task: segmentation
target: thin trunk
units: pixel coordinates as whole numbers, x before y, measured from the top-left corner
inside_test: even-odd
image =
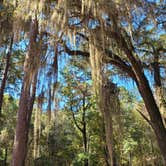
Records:
[[[31,26],[30,34],[29,49],[25,59],[24,68],[24,76],[19,105],[19,109],[17,115],[17,121],[15,138],[14,143],[12,161],[11,165],[14,166],[24,166],[26,158],[27,152],[28,134],[32,111],[35,98],[36,89],[37,75],[37,70],[33,71],[34,67],[36,67],[35,60],[38,56],[37,52],[36,51],[36,41],[38,30],[38,24],[37,19],[36,19],[32,21]]]
[[[106,145],[104,148],[104,157],[106,165],[106,166],[110,166],[110,165],[109,162],[110,164],[109,159],[110,161],[109,157],[107,147]],[[104,139],[104,141],[105,141],[105,140]]]
[[[4,166],[7,166],[7,162],[8,152],[8,148],[5,148],[5,155],[4,162]]]
[[[39,114],[39,118],[38,131],[38,143],[37,152],[37,156],[40,157],[40,145],[41,131],[41,123],[42,109],[42,104],[40,104],[40,107],[39,112],[40,110]]]
[[[34,126],[34,138],[33,136],[34,142],[34,148],[33,153],[34,155],[33,154],[34,160],[37,158],[37,134],[38,136],[37,132],[38,128],[37,122],[38,124],[38,107],[35,111],[35,115]]]
[[[83,98],[83,110],[82,117],[81,126],[78,124],[73,111],[72,106],[71,107],[71,111],[73,118],[73,120],[76,126],[81,133],[82,134],[83,144],[84,152],[87,153],[88,153],[88,151],[87,144],[88,144],[87,140],[87,136],[86,123],[85,117],[86,109],[87,109],[85,105],[85,95]],[[84,166],[88,166],[89,164],[88,159],[85,159],[84,162]]]
[[[87,142],[86,129],[86,124],[82,124],[84,125],[83,130],[83,140],[84,148],[84,152],[87,153]],[[83,123],[84,123],[84,122],[83,121]]]
[[[10,66],[10,62],[12,50],[13,42],[13,36],[12,34],[9,48],[9,50],[6,56],[6,62],[4,71],[1,84],[0,91],[0,117],[1,115],[2,106],[3,100],[4,92],[6,84],[8,73]]]
[[[132,166],[132,154],[133,153],[129,152],[129,166]]]
[[[86,124],[85,115],[86,111],[85,104],[85,95],[83,98],[83,112],[82,117],[83,129],[83,133],[82,131],[83,139],[84,151],[87,155],[88,152],[87,147],[87,137]],[[89,165],[88,160],[89,159],[85,159],[84,164],[84,166],[88,166]]]
[[[47,109],[48,119],[48,123],[50,123],[51,119],[51,103],[52,99],[51,101],[52,96],[51,89],[51,84],[48,86],[50,86],[48,92],[48,104]]]

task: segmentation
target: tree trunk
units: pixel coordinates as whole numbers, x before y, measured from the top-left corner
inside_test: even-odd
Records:
[[[13,36],[12,34],[9,48],[9,50],[6,56],[6,62],[4,71],[2,79],[2,81],[0,89],[0,117],[1,115],[2,106],[3,100],[4,92],[6,84],[8,73],[10,65],[10,60],[12,51],[13,41]]]
[[[132,155],[130,151],[129,154],[129,166],[132,166]]]
[[[160,149],[165,161],[165,165],[166,163],[166,140],[166,130],[163,123],[159,108],[158,107],[156,103],[153,95],[148,82],[143,73],[141,78],[139,82],[137,82],[138,88],[143,99],[147,110],[149,114],[152,125],[153,128],[159,145]]]
[[[166,100],[164,94],[165,96],[164,92],[164,88],[161,86],[155,86],[155,95],[156,99],[159,109],[160,110],[164,125],[166,128]]]
[[[27,152],[28,135],[30,122],[33,106],[35,98],[36,87],[37,77],[37,70],[34,70],[34,67],[36,67],[35,60],[38,56],[36,50],[36,41],[38,30],[38,24],[37,19],[36,19],[32,21],[31,25],[30,34],[29,49],[25,59],[24,66],[24,76],[19,105],[19,109],[17,115],[17,121],[15,138],[14,143],[12,161],[11,165],[14,166],[24,166]]]
[[[23,86],[20,99],[19,108],[17,118],[18,116],[16,128],[16,133],[14,142],[13,155],[12,162],[12,166],[24,166],[27,153],[27,149],[28,139],[29,128],[31,117],[33,106],[35,98],[36,86],[36,82],[34,82],[33,88],[33,90],[34,88],[32,97],[30,94],[30,87],[28,88],[23,88],[26,86]],[[37,73],[36,76],[37,78]]]
[[[108,149],[106,145],[104,148],[104,157],[106,166],[110,166],[110,163],[109,165],[110,161],[109,163],[110,158],[108,154]],[[105,139],[104,140],[105,142]]]
[[[114,158],[115,158],[113,147],[113,130],[112,115],[113,111],[115,111],[116,104],[115,101],[117,98],[116,90],[116,86],[112,83],[107,80],[106,79],[102,86],[101,95],[101,99],[100,108],[101,108],[104,119],[105,133],[106,139],[106,143],[110,160],[109,163],[110,166],[112,166],[116,165]]]
[[[140,93],[143,99],[151,121],[153,129],[155,133],[159,146],[160,149],[165,161],[165,166],[166,164],[166,130],[161,116],[159,107],[158,107],[154,97],[148,81],[144,73],[143,69],[142,64],[138,58],[134,55],[132,51],[128,46],[124,38],[123,39],[123,35],[119,35],[120,33],[116,36],[118,40],[119,39],[120,46],[122,47],[124,51],[132,66],[133,71],[135,75],[135,80]]]
[[[34,145],[33,153],[34,161],[37,157],[37,146],[38,140],[37,142],[38,136],[38,107],[35,111],[35,115],[34,124],[34,133],[33,135]]]
[[[166,100],[164,94],[164,87],[162,87],[161,77],[160,72],[159,55],[159,53],[154,49],[156,48],[153,48],[154,52],[154,61],[153,66],[154,74],[155,90],[155,95],[158,106],[160,110],[160,114],[161,113],[164,125],[166,126]]]
[[[48,123],[52,122],[51,121],[51,103],[52,99],[52,95],[51,91],[52,93],[51,88],[51,83],[49,84],[48,95],[48,104],[47,109],[48,119]]]
[[[35,114],[34,129],[34,159],[35,159],[39,158],[40,154],[40,140],[41,126],[41,113],[42,107],[41,105],[43,104],[39,103],[38,104],[38,108],[36,110]]]
[[[82,119],[83,127],[82,131],[83,139],[84,151],[87,155],[88,152],[87,145],[87,136],[86,125],[85,114],[86,110],[85,105],[85,95],[83,98],[83,110]],[[84,166],[88,166],[89,165],[87,157],[84,162]]]
[[[87,155],[88,151],[87,145],[88,143],[87,136],[86,123],[85,114],[87,109],[85,105],[85,95],[84,95],[82,100],[83,104],[83,111],[82,116],[81,125],[78,124],[73,111],[72,106],[71,104],[71,111],[73,118],[75,124],[79,131],[81,132],[82,136],[83,143],[84,153],[86,153]],[[85,159],[84,162],[84,166],[88,166],[89,164],[89,163],[88,159]]]
[[[113,135],[112,120],[112,119],[109,112],[105,111],[104,114],[105,131],[106,139],[106,143],[108,151],[110,162],[109,160],[109,165],[112,166],[113,166],[113,137],[112,139]]]
[[[5,148],[5,155],[4,162],[4,166],[7,166],[7,162],[8,152],[8,148]]]

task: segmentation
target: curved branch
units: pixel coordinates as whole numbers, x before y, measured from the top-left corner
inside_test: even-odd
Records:
[[[134,80],[136,81],[136,77],[130,65],[126,64],[126,62],[119,57],[119,56],[115,54],[112,51],[108,50],[107,50],[105,51],[106,55],[104,59],[103,59],[105,63],[109,63],[116,66],[117,67],[124,72],[126,72],[130,78],[131,77]],[[90,56],[89,52],[78,50],[71,50],[68,46],[64,44],[64,51],[70,55],[73,56],[75,56],[79,55],[84,57],[88,57]]]
[[[82,134],[83,132],[83,130],[78,124],[73,111],[72,106],[71,106],[70,110],[72,114],[73,119],[76,126],[81,132]]]
[[[152,127],[152,123],[151,122],[140,110],[136,109],[137,112],[145,119],[148,124]]]

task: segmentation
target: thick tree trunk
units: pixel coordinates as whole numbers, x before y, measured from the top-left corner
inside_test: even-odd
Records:
[[[166,164],[166,129],[163,122],[159,107],[158,107],[154,97],[148,81],[144,73],[143,69],[142,64],[138,58],[133,54],[131,48],[129,48],[122,35],[117,34],[117,39],[119,39],[120,46],[122,47],[132,66],[133,71],[135,75],[135,80],[140,93],[143,99],[151,121],[153,129],[155,133],[159,146],[160,149],[165,161],[165,166]],[[154,78],[157,79],[158,75],[157,77]]]
[[[19,109],[17,115],[17,119],[16,132],[15,136],[13,152],[12,161],[11,165],[14,166],[24,166],[27,152],[28,135],[30,122],[33,106],[35,98],[36,87],[37,77],[37,70],[34,70],[34,67],[36,67],[35,60],[35,58],[39,56],[36,53],[36,41],[38,29],[38,26],[37,19],[36,19],[32,21],[31,25],[30,36],[29,49],[25,59],[24,68],[24,76],[22,89],[20,99],[19,105]]]
[[[166,165],[166,140],[166,130],[161,116],[159,107],[158,107],[154,97],[148,81],[144,74],[143,70],[141,67],[141,63],[138,61],[133,57],[132,56],[130,52],[128,52],[128,54],[131,59],[130,59],[133,66],[134,71],[136,76],[136,80],[135,80],[140,93],[143,99],[151,121],[152,127],[155,133],[158,143],[159,147],[164,158],[165,163]]]
[[[158,107],[155,100],[151,90],[148,82],[143,73],[141,78],[139,82],[137,82],[138,88],[143,99],[147,110],[149,114],[152,125],[153,128],[159,145],[160,149],[165,161],[165,165],[166,163],[166,130],[163,123],[159,108]]]
[[[2,106],[3,100],[4,92],[6,84],[8,73],[10,65],[10,60],[12,51],[13,41],[13,36],[12,34],[9,48],[9,50],[6,56],[6,62],[4,71],[1,84],[0,91],[0,117],[1,115]]]
[[[26,103],[30,103],[28,101],[29,97],[28,92],[27,92],[23,90],[22,93],[20,100],[20,103],[18,113],[18,117],[16,129],[16,133],[15,137],[13,153],[12,164],[12,166],[24,166],[25,164],[25,160],[27,151],[28,135],[29,127],[29,123],[30,123],[28,119],[30,119],[29,116],[30,116],[30,112],[27,111],[31,111],[28,108],[28,104]]]
[[[25,164],[25,162],[27,151],[28,138],[29,128],[31,117],[33,106],[35,98],[36,86],[36,79],[35,77],[33,88],[33,95],[30,95],[30,87],[26,88],[28,87],[23,86],[21,94],[19,108],[17,118],[18,116],[16,128],[16,133],[14,143],[13,155],[12,162],[12,166],[24,166]],[[37,78],[37,73],[36,76]]]
[[[159,58],[159,56],[157,52],[156,51],[155,49],[154,51],[154,61],[153,65],[154,73],[155,91],[155,95],[158,106],[160,110],[160,114],[161,113],[164,125],[166,126],[166,100],[164,94],[164,88],[162,86],[160,71]]]
[[[165,161],[165,165],[166,163],[166,130],[163,122],[162,117],[160,113],[159,107],[158,107],[154,97],[148,81],[141,66],[141,65],[140,61],[136,60],[134,56],[131,52],[132,51],[127,50],[126,52],[132,64],[133,68],[136,78],[136,80],[135,80],[140,93],[143,99],[147,110],[150,117],[151,123],[157,139],[159,146],[160,149]]]
[[[164,88],[161,86],[155,86],[155,95],[158,106],[163,120],[164,125],[166,128],[166,101],[164,92]]]

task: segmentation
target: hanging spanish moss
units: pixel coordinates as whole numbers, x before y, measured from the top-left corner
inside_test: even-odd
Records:
[[[34,146],[33,153],[34,159],[36,159],[40,157],[40,145],[41,129],[41,121],[42,111],[42,107],[44,100],[44,94],[42,91],[41,94],[38,96],[37,101],[37,107],[35,111],[34,127]]]
[[[109,155],[109,165],[113,166],[114,162],[113,159],[114,153],[113,132],[113,115],[114,113],[119,111],[118,100],[118,91],[116,85],[111,82],[108,78],[107,74],[104,70],[105,66],[103,62],[103,59],[105,55],[105,45],[109,43],[105,36],[103,32],[104,30],[104,26],[100,20],[101,28],[96,30],[94,33],[93,29],[90,34],[89,46],[90,58],[91,70],[93,85],[94,92],[96,96],[97,106],[98,110],[101,111],[104,120],[105,134],[107,148]]]
[[[92,75],[93,85],[96,95],[98,96],[100,92],[99,91],[100,87],[102,83],[102,60],[101,56],[102,56],[98,50],[97,49],[95,45],[96,44],[94,40],[93,42],[92,38],[89,44],[90,54],[90,60],[91,68],[92,72],[91,70]]]

